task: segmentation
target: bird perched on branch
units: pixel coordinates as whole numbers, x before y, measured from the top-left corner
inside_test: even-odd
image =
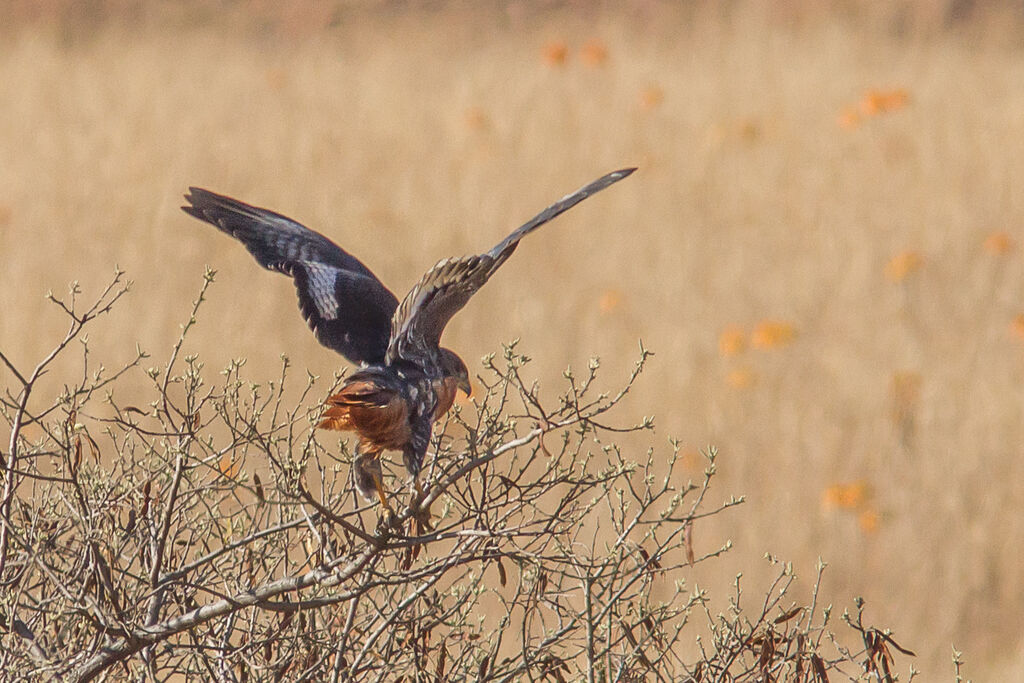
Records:
[[[319,428],[356,432],[359,439],[353,469],[355,485],[364,497],[378,496],[382,505],[390,511],[382,481],[379,457],[384,450],[401,451],[405,467],[416,484],[435,422],[451,408],[458,390],[471,393],[468,369],[459,356],[438,344],[447,322],[514,252],[521,238],[588,197],[633,173],[634,167],[607,174],[556,202],[522,225],[484,254],[441,260],[422,277],[400,304],[394,294],[361,262],[327,238],[282,215],[192,186],[182,210],[241,241],[262,267],[292,276],[297,289],[300,310],[319,342],[363,367],[346,378],[339,392],[329,397]]]

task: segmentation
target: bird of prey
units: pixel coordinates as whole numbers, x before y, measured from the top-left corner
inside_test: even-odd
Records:
[[[434,423],[451,408],[458,389],[469,395],[471,389],[467,367],[455,352],[438,345],[446,324],[512,254],[523,237],[586,198],[633,173],[634,167],[606,174],[540,212],[484,254],[444,259],[428,270],[401,302],[363,263],[325,237],[280,214],[196,187],[190,187],[182,210],[241,241],[262,267],[291,276],[297,289],[300,310],[319,342],[362,367],[345,379],[339,392],[329,397],[319,428],[356,432],[358,442],[353,467],[355,487],[368,500],[376,493],[383,507],[391,512],[383,486],[379,458],[384,450],[401,451],[405,467],[416,486]]]

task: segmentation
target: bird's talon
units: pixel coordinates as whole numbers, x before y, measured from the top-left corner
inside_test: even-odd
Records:
[[[419,505],[419,501],[414,501],[412,516],[416,524],[417,535],[422,535],[434,531],[434,527],[431,520],[431,514],[429,506],[423,507]]]
[[[391,530],[400,530],[400,525],[401,523],[399,517],[394,510],[388,507],[380,519],[380,524],[384,529]]]

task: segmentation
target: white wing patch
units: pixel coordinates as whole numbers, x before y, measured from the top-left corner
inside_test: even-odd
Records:
[[[310,296],[320,316],[325,320],[336,320],[339,303],[335,295],[335,283],[337,275],[337,269],[331,266],[308,262],[301,264],[306,269]]]

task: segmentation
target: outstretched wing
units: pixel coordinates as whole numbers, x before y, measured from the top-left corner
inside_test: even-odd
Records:
[[[282,215],[192,186],[185,198],[190,205],[181,207],[185,212],[214,226],[242,242],[262,267],[292,276],[297,290],[301,312],[321,344],[340,353],[353,362],[374,363],[383,361],[390,337],[390,321],[398,305],[397,299],[363,263],[323,236]]]
[[[487,253],[455,259],[444,259],[427,272],[405,297],[394,315],[391,325],[391,339],[387,352],[386,362],[391,363],[400,358],[417,361],[429,358],[439,345],[441,335],[447,323],[487,281],[490,277],[511,255],[522,238],[537,228],[594,194],[631,174],[636,168],[628,168],[607,174],[556,202],[516,229]]]

